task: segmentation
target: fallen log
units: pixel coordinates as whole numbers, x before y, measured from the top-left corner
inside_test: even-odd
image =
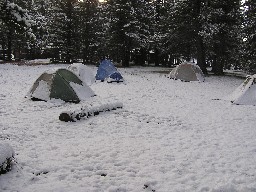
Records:
[[[66,111],[62,112],[59,116],[59,120],[61,121],[68,122],[75,122],[79,120],[88,118],[91,116],[95,116],[100,114],[100,113],[109,111],[118,109],[123,107],[123,104],[119,102],[114,102],[116,103],[102,104],[94,106],[86,107],[82,107],[78,110],[72,111]]]

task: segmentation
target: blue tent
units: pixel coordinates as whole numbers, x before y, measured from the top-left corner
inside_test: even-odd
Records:
[[[103,60],[100,64],[98,68],[96,76],[96,80],[98,80],[105,81],[103,80],[108,79],[108,82],[121,82],[123,81],[123,77],[122,76],[117,70],[112,62],[108,60]]]

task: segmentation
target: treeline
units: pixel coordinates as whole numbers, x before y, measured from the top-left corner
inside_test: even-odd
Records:
[[[108,57],[126,67],[132,63],[136,65],[144,65],[148,63],[158,66],[171,66],[185,60],[196,59],[203,72],[207,73],[206,66],[212,66],[212,71],[216,74],[223,74],[223,69],[233,67],[253,72],[256,68],[256,36],[256,13],[256,1],[248,0],[243,3],[239,0],[153,0],[108,0],[102,4],[95,0],[86,0],[82,1],[72,0],[0,0],[0,59],[7,61],[14,59],[52,58],[52,62],[63,62],[70,63],[81,59],[85,63],[97,63],[102,57]]]

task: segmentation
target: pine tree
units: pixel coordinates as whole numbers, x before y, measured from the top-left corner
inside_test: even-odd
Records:
[[[129,67],[129,61],[134,60],[136,64],[144,65],[146,58],[146,50],[149,45],[149,39],[150,35],[149,26],[150,23],[149,12],[150,3],[146,0],[132,0],[126,1],[122,0],[114,1],[110,0],[108,3],[107,8],[109,24],[107,28],[107,47],[110,51],[110,55],[114,60],[118,61],[122,61],[122,66]]]
[[[19,49],[19,47],[24,40],[29,38],[34,39],[35,37],[32,31],[32,26],[34,25],[34,21],[31,18],[26,9],[23,8],[17,4],[8,0],[4,0],[6,1],[0,1],[0,13],[1,11],[0,20],[1,26],[0,35],[2,36],[1,41],[2,46],[6,51],[3,55],[3,59],[10,61],[12,60],[12,53],[13,53],[15,49]]]
[[[207,21],[205,27],[205,33],[209,33],[208,37],[208,42],[209,56],[212,60],[212,70],[215,74],[219,75],[223,74],[223,68],[228,66],[235,62],[230,59],[234,56],[234,51],[239,45],[240,41],[238,35],[239,35],[238,31],[240,23],[240,1],[238,0],[235,1],[231,0],[226,1],[216,0],[209,0],[208,3],[207,16],[206,14]]]
[[[78,53],[77,39],[78,33],[78,28],[77,24],[78,18],[78,5],[77,7],[78,2],[75,0],[51,0],[51,15],[50,28],[50,32],[49,30],[51,37],[50,42],[51,48],[54,53],[53,56],[57,59],[62,59],[60,60],[70,64]]]
[[[127,68],[129,65],[131,46],[131,39],[127,34],[130,32],[131,28],[131,23],[133,15],[132,16],[133,10],[133,8],[131,4],[131,1],[123,0],[112,0],[108,1],[109,25],[109,29],[108,34],[109,38],[108,47],[111,51],[110,54],[113,58],[115,60],[119,62],[122,61],[122,65]]]
[[[244,44],[245,42],[244,50],[245,50],[243,54],[244,62],[245,69],[249,71],[250,72],[256,72],[256,2],[253,0],[247,0],[245,3],[245,10],[244,15],[245,13],[244,25],[243,23],[244,29]]]
[[[28,5],[28,11],[31,16],[32,20],[36,21],[35,22],[35,24],[33,27],[33,31],[36,37],[35,41],[31,41],[27,42],[28,53],[28,57],[26,57],[31,59],[36,58],[40,58],[46,56],[45,51],[46,47],[48,43],[49,35],[49,22],[50,20],[48,16],[50,7],[49,6],[49,0],[35,0],[33,1],[29,1],[32,3]]]
[[[193,1],[177,1],[179,2],[174,1],[170,2],[169,7],[170,7],[168,20],[169,27],[167,23],[166,25],[170,32],[166,34],[166,38],[170,39],[166,41],[167,47],[168,50],[172,51],[171,55],[175,57],[180,57],[186,60],[190,60],[192,58],[197,58],[197,63],[200,67],[204,73],[207,73],[206,67],[205,56],[205,43],[201,32],[202,32],[204,21],[202,17],[203,11],[205,4],[204,0],[197,0]]]
[[[178,13],[176,7],[175,1],[174,0],[164,1],[164,7],[162,10],[162,14],[161,18],[159,22],[161,22],[160,27],[161,25],[161,35],[158,41],[163,55],[163,59],[162,64],[172,66],[174,63],[174,59],[181,56],[182,55],[180,51],[179,52],[179,47],[178,45],[180,41],[180,37],[179,39],[175,30],[176,28],[177,30],[177,24],[174,18],[174,16]],[[160,28],[159,26],[158,30],[158,32]],[[159,32],[158,35],[159,37]]]
[[[110,27],[110,15],[108,12],[110,8],[108,7],[110,6],[109,4],[105,2],[100,2],[97,8],[98,12],[97,10],[98,15],[97,16],[97,27],[96,31],[97,39],[97,51],[98,59],[102,59],[101,60],[109,57],[111,53],[109,44],[111,37],[111,35],[109,35]],[[112,59],[115,59],[113,56]]]
[[[132,3],[133,8],[134,12],[133,15],[134,15],[130,25],[132,30],[128,33],[127,34],[132,40],[132,61],[133,59],[135,65],[145,65],[145,62],[147,58],[147,51],[150,45],[151,35],[150,29],[151,23],[151,19],[152,15],[150,15],[151,11],[151,5],[148,1],[148,0],[136,0],[132,1]]]
[[[80,48],[81,56],[83,59],[83,63],[90,63],[95,62],[97,55],[95,55],[98,45],[97,41],[98,41],[97,35],[98,33],[98,0],[85,0],[79,3],[79,19],[78,28]]]

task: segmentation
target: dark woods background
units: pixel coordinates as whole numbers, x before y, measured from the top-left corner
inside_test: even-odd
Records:
[[[256,22],[256,2],[252,0],[244,2],[237,0],[151,0],[109,0],[101,4],[96,0],[86,0],[82,1],[72,0],[0,0],[0,60],[6,61],[30,59],[51,58],[52,63],[70,63],[80,61],[86,64],[96,64],[101,59],[107,57],[124,67],[132,65],[145,65],[166,66],[170,67],[185,60],[196,60],[203,72],[207,73],[206,67],[212,66],[212,72],[219,75],[223,74],[223,69],[242,69],[252,73],[256,71]]]

